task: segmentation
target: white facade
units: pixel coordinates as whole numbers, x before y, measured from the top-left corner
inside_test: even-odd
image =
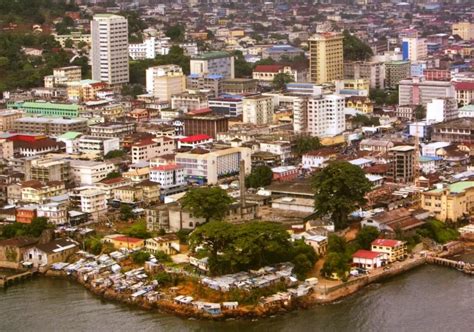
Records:
[[[163,137],[154,138],[153,140],[135,144],[131,148],[132,162],[135,163],[142,161],[148,161],[161,155],[168,154],[172,153],[175,149],[175,145],[174,140],[167,137]]]
[[[255,96],[247,97],[243,99],[243,104],[242,108],[243,112],[243,123],[250,123],[258,125],[269,124],[273,123],[273,115],[274,111],[273,98],[270,96],[263,96]]]
[[[130,57],[134,60],[154,59],[158,55],[165,55],[169,53],[170,47],[170,38],[167,37],[159,39],[155,37],[151,37],[144,39],[143,43],[129,44],[128,49]]]
[[[235,77],[234,72],[234,57],[229,54],[225,52],[209,52],[192,58],[190,62],[190,73],[200,75],[207,75],[211,74],[216,75],[222,75],[226,79]]]
[[[92,47],[91,51],[92,73],[92,79],[94,80],[106,82],[111,85],[125,84],[129,82],[128,45],[128,23],[127,19],[119,15],[107,14],[96,14],[91,22]]]
[[[78,151],[82,153],[89,154],[106,155],[108,152],[120,149],[120,142],[119,138],[109,137],[110,138],[105,137],[83,136],[78,139],[77,143]]]
[[[427,58],[427,43],[425,38],[411,37],[406,37],[408,38],[403,38],[402,43],[402,52],[405,60],[416,61]]]
[[[269,152],[276,155],[280,156],[281,160],[285,161],[293,157],[293,154],[291,149],[291,145],[289,141],[277,141],[275,142],[261,142],[260,145],[260,151],[265,152]]]
[[[62,225],[68,223],[68,210],[66,204],[62,203],[52,202],[38,205],[37,212],[37,217],[44,217],[48,219],[48,222],[57,225]]]
[[[452,120],[456,119],[458,116],[458,110],[457,103],[455,98],[438,98],[431,101],[427,103],[426,112],[426,120],[429,122],[440,122]]]
[[[302,162],[303,168],[307,169],[316,168],[320,168],[324,167],[326,163],[329,159],[329,157],[327,156],[320,155],[304,154],[302,157]]]
[[[186,183],[184,175],[184,168],[180,166],[174,164],[162,165],[150,168],[150,181],[160,183],[160,188],[165,189],[181,186],[185,185]]]
[[[338,135],[345,131],[345,121],[344,108],[345,106],[344,97],[333,95],[325,95],[323,96],[311,97],[308,99],[307,114],[307,130],[312,136],[325,137],[329,137]]]
[[[148,68],[146,71],[146,88],[147,92],[162,101],[170,101],[172,95],[181,93],[185,91],[186,83],[186,79],[181,67],[177,65],[163,65]]]
[[[185,177],[189,180],[201,181],[208,184],[216,184],[219,178],[239,173],[240,165],[240,160],[245,160],[245,173],[249,174],[251,170],[251,150],[247,148],[233,147],[232,148],[224,149],[201,154],[195,154],[191,152],[182,152],[176,154],[176,164],[184,168]]]
[[[92,218],[96,220],[103,214],[105,214],[107,210],[107,202],[105,193],[101,190],[97,189],[86,189],[80,193],[81,203],[81,211],[85,213],[90,213]]]
[[[71,160],[70,162],[74,183],[77,185],[92,185],[106,178],[107,174],[115,170],[115,166],[111,163],[91,161],[77,160]]]

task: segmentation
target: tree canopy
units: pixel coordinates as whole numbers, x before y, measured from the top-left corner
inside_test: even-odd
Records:
[[[227,193],[227,192],[219,187],[199,187],[190,189],[181,200],[182,207],[196,217],[200,218],[204,218],[207,222],[211,220],[222,220],[225,216],[228,210],[229,206],[233,201],[231,197]]]
[[[366,201],[364,196],[371,190],[371,183],[366,177],[361,168],[346,161],[333,161],[321,171],[315,174],[312,180],[313,188],[315,192],[315,211],[317,215],[321,217],[329,214],[337,230],[346,227],[349,213],[353,212],[358,206],[362,206]]]
[[[266,186],[272,183],[273,173],[270,167],[263,165],[252,168],[252,173],[248,175],[245,180],[245,186],[248,188],[257,188]]]
[[[168,28],[165,33],[165,35],[171,39],[171,41],[175,42],[179,42],[184,41],[185,35],[185,29],[183,26],[179,25],[175,25],[168,27]]]
[[[348,30],[344,30],[343,35],[344,39],[343,40],[343,50],[344,60],[355,61],[359,61],[368,60],[373,54],[372,49],[358,38],[350,33]]]
[[[45,229],[51,226],[48,223],[48,219],[44,217],[38,217],[34,218],[30,224],[19,223],[17,221],[16,223],[8,224],[2,228],[1,237],[6,238],[11,238],[21,236],[39,237]]]
[[[295,264],[294,272],[302,279],[311,268],[318,258],[313,248],[302,241],[291,242],[288,232],[279,224],[267,222],[252,222],[239,225],[216,221],[211,221],[195,230],[190,236],[190,243],[192,250],[200,246],[208,253],[210,272],[214,275],[232,273],[245,270],[254,269],[273,264],[290,261]]]
[[[272,85],[275,90],[279,90],[282,91],[286,90],[286,84],[290,83],[294,81],[293,77],[287,73],[278,73],[274,78],[272,84]]]
[[[321,146],[321,144],[318,137],[314,137],[307,135],[300,135],[295,137],[293,141],[293,152],[299,157],[308,152],[319,149]]]

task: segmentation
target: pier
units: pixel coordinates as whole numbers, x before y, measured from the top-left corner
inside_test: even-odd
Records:
[[[474,275],[474,264],[468,263],[462,261],[458,261],[445,258],[438,257],[432,256],[428,256],[426,260],[427,263],[435,264],[452,268],[454,268],[465,273],[470,275]]]
[[[32,277],[34,273],[34,271],[23,271],[25,272],[20,272],[16,274],[8,276],[0,276],[0,288],[5,288],[13,284]]]

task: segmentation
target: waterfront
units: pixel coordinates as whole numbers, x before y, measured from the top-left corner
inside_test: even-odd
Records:
[[[148,331],[319,331],[447,331],[469,331],[474,321],[472,310],[474,306],[474,286],[472,278],[455,270],[436,266],[427,265],[382,283],[371,285],[356,294],[336,303],[312,308],[254,322],[248,321],[213,322],[181,319],[170,315],[144,311],[116,303],[107,302],[95,297],[78,284],[64,280],[40,278],[17,285],[0,293],[0,310],[4,317],[0,322],[0,331],[103,331],[107,330],[126,331],[137,329]]]

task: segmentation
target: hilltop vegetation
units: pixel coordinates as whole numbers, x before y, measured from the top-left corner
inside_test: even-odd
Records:
[[[17,23],[38,24],[51,23],[55,18],[64,16],[66,11],[77,11],[78,7],[70,1],[62,0],[0,0],[0,23]]]

